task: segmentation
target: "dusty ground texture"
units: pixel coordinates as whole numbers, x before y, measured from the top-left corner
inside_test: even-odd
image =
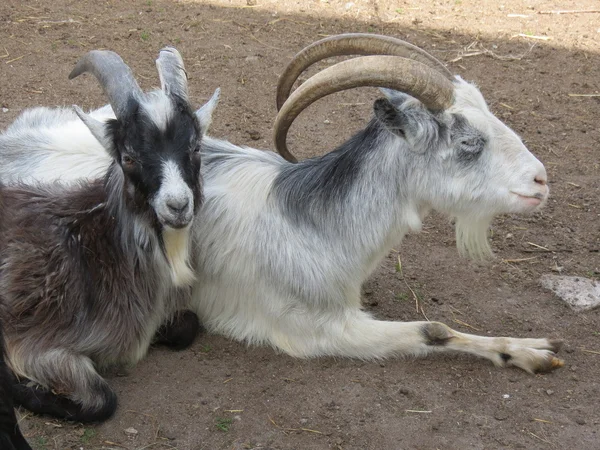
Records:
[[[36,449],[346,449],[391,449],[600,448],[600,310],[577,314],[539,285],[539,277],[546,272],[600,278],[600,121],[600,13],[547,14],[543,11],[598,9],[597,0],[538,1],[412,0],[385,1],[239,0],[207,2],[150,0],[138,1],[2,1],[0,5],[0,111],[0,126],[5,127],[27,106],[77,104],[90,108],[106,103],[97,85],[89,76],[69,82],[66,76],[79,56],[91,49],[108,48],[118,51],[133,68],[145,89],[158,84],[154,61],[162,45],[175,44],[186,60],[192,95],[199,105],[220,85],[223,95],[211,133],[237,143],[266,148],[271,147],[271,127],[275,114],[274,90],[278,75],[295,51],[325,35],[351,31],[384,33],[410,40],[448,63],[454,72],[478,83],[494,111],[522,136],[531,150],[547,165],[552,197],[545,211],[532,217],[502,217],[494,222],[492,242],[498,258],[483,266],[457,257],[451,226],[445,218],[430,217],[422,234],[408,237],[399,247],[405,279],[395,272],[397,253],[392,253],[365,286],[365,307],[381,319],[422,320],[408,286],[414,290],[428,319],[444,321],[462,331],[498,335],[564,338],[566,367],[550,375],[532,376],[517,370],[500,370],[476,358],[450,356],[419,360],[389,360],[380,363],[330,359],[296,360],[264,348],[250,348],[217,336],[203,336],[192,349],[177,354],[155,348],[139,366],[110,378],[120,397],[120,408],[112,421],[93,427],[61,423],[20,411],[24,432]],[[330,149],[367,122],[376,91],[366,89],[333,96],[312,106],[293,127],[291,146],[304,158],[317,148]]]

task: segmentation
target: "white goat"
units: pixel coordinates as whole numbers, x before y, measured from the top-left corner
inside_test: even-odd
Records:
[[[202,152],[205,203],[194,225],[198,273],[193,306],[208,330],[254,344],[267,344],[299,358],[329,355],[369,359],[401,355],[424,355],[433,351],[455,350],[483,356],[499,366],[516,366],[530,372],[546,372],[564,365],[555,355],[560,341],[476,336],[456,331],[439,322],[394,322],[377,320],[361,309],[360,287],[393,246],[408,232],[419,230],[424,217],[433,209],[455,218],[457,242],[460,251],[480,258],[491,252],[485,235],[493,216],[505,213],[530,213],[540,208],[549,194],[544,166],[525,148],[518,136],[490,112],[477,87],[449,74],[444,66],[425,52],[396,39],[370,35],[342,35],[317,42],[297,55],[281,78],[278,95],[280,109],[275,128],[276,149],[287,159],[294,161],[285,144],[285,136],[294,118],[308,105],[327,94],[358,86],[382,86],[385,97],[374,102],[375,116],[365,128],[333,152],[294,164],[274,153],[239,147],[224,141],[204,138]],[[76,145],[63,143],[56,126],[56,139],[43,150],[35,148],[12,149],[11,160],[3,160],[6,145],[0,139],[0,169],[4,180],[17,177],[75,179],[106,170],[108,162],[90,135],[80,137]],[[337,64],[310,78],[285,101],[296,77],[309,65],[328,56],[374,53]],[[52,174],[42,168],[46,159],[57,161]]]

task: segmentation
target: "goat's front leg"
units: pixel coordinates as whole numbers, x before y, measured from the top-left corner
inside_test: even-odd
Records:
[[[461,333],[440,322],[395,322],[375,320],[363,311],[356,311],[341,317],[333,314],[328,318],[319,320],[296,316],[279,322],[276,332],[272,335],[274,345],[292,355],[301,357],[332,356],[352,357],[364,359],[372,359],[396,356],[424,356],[432,352],[449,351],[457,351],[474,354],[488,359],[498,366],[516,366],[531,373],[548,372],[563,366],[564,362],[555,356],[560,347],[560,341],[544,339],[523,339],[503,337],[485,337]]]
[[[117,407],[117,399],[116,395],[106,382],[96,371],[91,360],[84,355],[73,353],[65,349],[54,349],[43,352],[29,352],[25,358],[16,359],[17,355],[13,354],[12,364],[16,363],[22,374],[13,386],[13,396],[15,405],[24,407],[37,414],[46,414],[59,418],[84,423],[105,421],[113,415]]]
[[[203,330],[197,315],[193,312],[189,310],[183,310],[177,312],[172,318],[160,327],[155,336],[153,344],[158,345],[165,345],[175,350],[182,350],[187,348],[192,345],[195,339]]]
[[[468,334],[459,332],[440,322],[428,322],[423,324],[421,329],[426,345],[434,347],[439,350],[449,349],[474,354],[488,359],[498,366],[515,366],[531,373],[544,373],[562,367],[565,363],[555,355],[560,349],[562,341],[556,340],[503,337],[487,337]]]

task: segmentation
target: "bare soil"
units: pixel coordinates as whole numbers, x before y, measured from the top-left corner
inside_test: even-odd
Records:
[[[312,0],[216,0],[212,2],[72,0],[32,1],[3,0],[0,4],[0,108],[0,127],[5,127],[25,108],[38,105],[100,106],[106,101],[91,76],[69,82],[66,77],[79,56],[94,48],[114,49],[131,65],[145,90],[159,84],[153,63],[162,45],[175,45],[185,57],[193,98],[201,105],[219,85],[223,93],[211,134],[245,145],[271,148],[271,128],[275,113],[274,91],[279,74],[296,51],[325,35],[354,31],[384,33],[406,39],[450,63],[451,70],[478,84],[496,114],[517,131],[549,170],[551,199],[544,211],[532,217],[506,216],[494,221],[492,242],[498,258],[484,266],[460,258],[455,250],[452,227],[445,218],[434,216],[427,221],[424,233],[408,237],[399,248],[405,278],[395,271],[397,252],[392,252],[365,286],[365,306],[379,318],[397,320],[441,320],[460,330],[479,334],[563,338],[566,367],[550,375],[533,376],[517,370],[500,370],[477,358],[455,356],[374,362],[339,359],[299,360],[211,335],[201,337],[192,349],[177,353],[155,348],[138,367],[109,378],[121,398],[116,417],[99,427],[68,424],[20,411],[23,431],[36,449],[392,449],[600,448],[600,310],[576,314],[538,284],[544,272],[600,278],[600,13],[543,14],[551,10],[598,10],[597,0],[481,0],[316,1]],[[291,145],[303,157],[329,150],[367,122],[376,91],[363,89],[335,95],[311,107],[294,126]],[[409,286],[420,297],[422,310],[417,311]]]

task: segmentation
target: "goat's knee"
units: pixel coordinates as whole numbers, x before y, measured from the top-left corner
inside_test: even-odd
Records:
[[[157,332],[155,339],[155,344],[165,345],[175,350],[182,350],[190,346],[198,335],[203,329],[196,314],[189,310],[178,311],[171,321],[162,325]]]

